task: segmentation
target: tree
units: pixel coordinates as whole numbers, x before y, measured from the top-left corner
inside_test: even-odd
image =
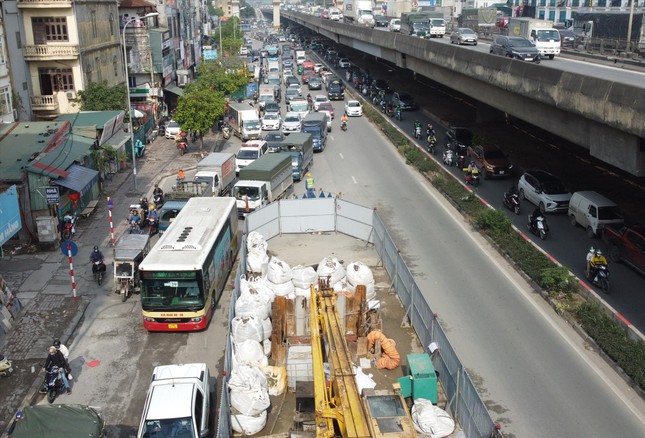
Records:
[[[199,65],[198,70],[198,79],[187,87],[188,89],[197,88],[206,88],[220,93],[223,95],[228,95],[237,91],[247,84],[248,80],[244,74],[239,73],[239,69],[236,67],[231,68],[230,66],[222,64],[216,61],[206,61]],[[233,69],[238,71],[232,72]]]
[[[183,95],[179,100],[178,105],[174,114],[174,118],[185,132],[199,132],[199,135],[201,144],[200,148],[204,147],[203,136],[215,123],[224,114],[225,104],[223,94],[204,86],[197,81],[186,88]]]
[[[117,85],[112,87],[108,87],[107,80],[99,83],[95,82],[91,82],[82,90],[78,92],[81,103],[80,111],[96,111],[121,110],[125,110],[126,93],[126,89],[125,85]]]
[[[256,16],[255,9],[249,4],[244,0],[240,0],[239,6],[240,10],[240,17],[243,18],[256,18]]]

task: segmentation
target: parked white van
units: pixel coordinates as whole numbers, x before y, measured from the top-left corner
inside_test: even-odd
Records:
[[[624,219],[617,204],[600,194],[594,191],[582,191],[573,193],[569,203],[568,211],[568,215],[573,226],[580,225],[586,229],[587,235],[591,238],[598,235],[603,227],[608,224],[619,224],[624,222]]]
[[[184,438],[202,438],[210,435],[209,424],[209,414],[211,410],[211,394],[209,369],[205,363],[195,363],[191,364],[158,366],[154,369],[139,428],[137,438],[145,438],[158,436]]]

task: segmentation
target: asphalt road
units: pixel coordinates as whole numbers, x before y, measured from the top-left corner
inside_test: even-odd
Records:
[[[466,365],[495,417],[505,423],[504,432],[516,436],[643,436],[643,417],[630,411],[633,402],[640,413],[644,412],[641,399],[636,399],[596,355],[587,351],[577,336],[553,314],[551,310],[463,221],[416,172],[410,169],[378,131],[364,118],[351,118],[348,132],[341,132],[337,117],[325,152],[316,155],[313,170],[317,187],[327,191],[342,192],[345,199],[377,207],[410,266],[423,293],[434,311],[438,313],[456,350]],[[206,332],[186,334],[171,333],[149,334],[143,329],[137,294],[124,303],[110,290],[111,282],[109,277],[103,293],[93,300],[71,346],[72,366],[76,371],[73,395],[61,397],[60,402],[88,404],[99,408],[110,425],[110,436],[132,437],[138,425],[152,368],[160,364],[197,361],[205,361],[213,371],[221,367],[228,300],[223,298],[212,323]],[[241,142],[232,138],[223,151],[235,151]],[[342,113],[343,103],[334,103],[337,114]],[[302,183],[297,183],[296,193],[302,193]]]

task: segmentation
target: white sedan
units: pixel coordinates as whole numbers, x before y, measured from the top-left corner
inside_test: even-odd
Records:
[[[325,66],[324,65],[320,63],[316,63],[315,65],[314,63],[314,67],[313,69],[315,73],[320,73],[321,69]]]
[[[362,106],[360,102],[356,100],[348,100],[345,105],[345,113],[349,116],[362,116],[363,112],[363,110]]]
[[[273,130],[280,130],[281,126],[281,119],[279,114],[275,113],[266,113],[263,117],[261,122],[262,126],[262,130],[266,131]]]
[[[313,104],[314,104],[314,110],[317,111],[319,110],[319,107],[321,103],[329,102],[327,95],[321,94],[315,96]]]

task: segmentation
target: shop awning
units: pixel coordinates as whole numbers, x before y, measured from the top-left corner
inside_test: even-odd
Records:
[[[175,85],[170,85],[166,87],[165,86],[164,90],[171,93],[181,97],[182,95],[183,97],[183,90],[177,86]]]
[[[98,179],[98,171],[78,165],[72,165],[65,171],[69,174],[65,177],[54,180],[54,184],[70,189],[76,192],[79,192],[83,195],[90,191],[92,186]]]
[[[115,134],[107,140],[105,141],[104,145],[108,145],[117,150],[123,147],[131,138],[130,133],[124,132],[122,131]]]

